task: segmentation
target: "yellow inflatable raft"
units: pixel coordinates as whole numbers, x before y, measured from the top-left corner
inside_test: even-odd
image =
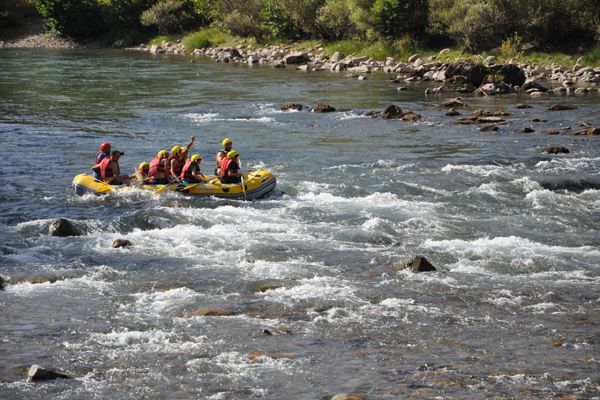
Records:
[[[211,196],[223,198],[246,200],[254,200],[263,197],[274,190],[276,185],[276,178],[271,172],[264,170],[255,171],[244,173],[244,188],[241,183],[233,184],[222,184],[217,177],[207,176],[207,183],[197,183],[185,185],[181,184],[138,184],[134,183],[130,185],[110,185],[95,179],[90,175],[86,173],[77,175],[73,180],[73,187],[76,194],[81,195],[91,193],[99,195],[108,193],[112,191],[139,189],[153,191],[159,193],[169,190],[192,196]]]

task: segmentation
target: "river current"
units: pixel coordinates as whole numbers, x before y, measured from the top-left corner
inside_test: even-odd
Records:
[[[326,399],[338,393],[354,393],[369,399],[486,398],[600,398],[600,189],[548,190],[542,183],[597,179],[600,166],[600,136],[569,136],[581,121],[600,127],[600,96],[554,97],[466,97],[465,115],[478,108],[510,112],[496,133],[479,132],[479,125],[454,125],[440,104],[446,97],[424,95],[425,83],[398,92],[389,75],[374,73],[365,81],[344,78],[345,74],[214,63],[210,60],[106,50],[0,50],[0,274],[7,286],[0,294],[0,399]],[[203,171],[210,174],[221,139],[228,136],[241,154],[244,169],[268,168],[278,177],[277,191],[268,198],[252,202],[189,198],[177,193],[152,194],[140,191],[101,196],[75,196],[70,187],[74,175],[88,171],[102,140],[127,153],[121,159],[121,169],[129,171],[161,149],[185,144],[191,134],[197,136],[193,152],[204,155]],[[366,110],[381,110],[392,103],[423,115],[417,123],[364,117]],[[73,375],[74,379],[39,383],[26,380],[22,370],[35,363]],[[48,235],[49,225],[60,216],[72,220],[84,231],[82,236],[61,238]],[[289,101],[311,107],[322,100],[343,111],[324,113],[280,111]],[[416,274],[397,266],[415,255],[425,256],[438,271]],[[542,150],[550,145],[567,145],[570,154],[550,155]],[[553,102],[577,106],[573,111],[546,111]],[[113,239],[130,239],[131,248],[112,249]],[[208,307],[228,315],[200,316]],[[543,135],[545,129],[559,129],[559,135]],[[519,132],[525,126],[536,129],[532,134]],[[516,103],[526,103],[532,108],[516,109]]]

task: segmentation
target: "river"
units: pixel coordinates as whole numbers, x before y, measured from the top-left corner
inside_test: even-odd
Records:
[[[600,165],[600,136],[569,136],[581,121],[600,127],[599,96],[547,97],[466,97],[464,115],[478,108],[510,112],[497,132],[480,132],[477,125],[454,125],[440,104],[446,97],[424,95],[427,84],[408,84],[408,91],[398,91],[388,75],[376,72],[363,81],[344,78],[344,74],[213,63],[206,59],[106,50],[0,50],[0,274],[8,284],[0,294],[0,397],[8,399],[54,398],[59,399],[327,399],[338,393],[354,393],[368,399],[483,398],[600,398],[600,190],[550,191],[541,183],[597,178]],[[153,194],[137,191],[99,197],[74,195],[70,186],[74,175],[89,170],[101,141],[107,140],[126,153],[121,159],[121,169],[129,171],[161,149],[185,144],[191,134],[197,136],[193,152],[204,155],[203,172],[210,173],[221,138],[230,137],[241,156],[244,169],[266,168],[278,177],[277,192],[255,202],[189,198],[177,193]],[[420,113],[424,119],[418,123],[365,117],[363,113],[392,104]],[[38,383],[26,381],[22,369],[36,363],[73,375],[74,379]],[[75,221],[85,234],[63,238],[48,235],[49,225],[60,216]],[[345,111],[330,113],[280,111],[282,104],[295,101],[311,108],[321,100]],[[415,255],[424,255],[438,271],[416,274],[397,266]],[[568,146],[570,154],[548,155],[542,149],[557,144]],[[190,316],[207,307],[226,312],[225,316]],[[576,106],[576,110],[549,112],[547,107],[555,102]],[[130,239],[133,248],[112,249],[113,239]],[[542,134],[548,128],[560,130],[559,136]],[[534,127],[535,133],[520,133],[524,126]],[[517,102],[533,108],[516,109]]]

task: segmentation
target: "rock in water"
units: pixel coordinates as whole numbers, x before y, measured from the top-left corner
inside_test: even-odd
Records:
[[[299,52],[301,53],[296,53],[288,55],[285,59],[285,63],[288,64],[302,64],[308,62],[310,59],[307,53],[305,53]]]
[[[436,269],[425,257],[421,256],[417,256],[401,265],[401,269],[405,269],[407,268],[416,273],[421,272],[436,271]]]
[[[523,127],[521,130],[522,133],[532,133],[536,131],[533,128],[529,127]]]
[[[5,288],[5,284],[3,279],[0,275],[0,291],[4,290]]]
[[[460,62],[455,64],[450,65],[446,70],[446,78],[449,79],[458,76],[462,76],[468,84],[478,87],[485,81],[489,73],[488,68],[482,64],[477,64],[470,62]]]
[[[508,85],[519,86],[523,85],[526,81],[526,77],[524,71],[518,66],[514,64],[500,64],[502,65],[497,65],[490,68],[493,73],[496,74],[497,78]]]
[[[559,104],[553,104],[555,105],[551,105],[548,109],[550,111],[555,111],[572,110],[577,108],[574,106]]]
[[[212,307],[203,307],[205,308],[200,308],[194,311],[184,313],[182,317],[189,318],[194,317],[217,316],[228,316],[232,313],[223,309]]]
[[[365,399],[361,396],[355,394],[351,394],[341,393],[333,396],[330,400],[363,400]]]
[[[421,115],[411,111],[405,111],[402,116],[402,120],[407,121],[416,122],[421,121],[422,118]]]
[[[73,223],[66,219],[60,218],[52,223],[49,230],[51,235],[54,236],[60,237],[77,236],[82,235],[77,228]]]
[[[399,107],[395,105],[391,105],[387,107],[386,107],[381,115],[383,119],[397,119],[402,118],[403,114],[404,114],[403,110]]]
[[[134,244],[130,241],[125,239],[117,239],[113,241],[112,246],[114,248],[128,247],[133,245]]]
[[[29,368],[28,373],[28,378],[32,381],[39,381],[59,379],[71,379],[72,377],[65,374],[60,373],[47,369],[36,364],[34,364]]]
[[[545,149],[545,153],[546,152],[550,154],[565,154],[570,153],[569,149],[566,146],[562,145],[558,145],[556,146],[552,146]]]
[[[482,132],[487,132],[498,131],[498,129],[499,129],[497,125],[485,125],[478,129]]]
[[[323,102],[319,103],[318,103],[316,107],[313,110],[313,112],[335,112],[336,110],[335,108],[330,105],[326,103],[321,103]]]
[[[289,104],[284,104],[281,108],[282,111],[293,110],[300,111],[304,108],[302,104],[294,103],[287,103]]]
[[[448,100],[442,103],[441,106],[444,107],[452,107],[450,108],[457,107],[467,107],[467,106],[461,99],[457,98],[449,100]]]

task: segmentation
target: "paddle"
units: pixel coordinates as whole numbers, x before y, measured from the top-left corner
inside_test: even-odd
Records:
[[[159,193],[161,192],[170,186],[169,184],[165,184],[165,185],[158,189],[155,193]]]
[[[241,184],[244,197],[244,201],[248,200],[247,199],[247,196],[245,187],[244,178],[242,174],[241,179]]]

